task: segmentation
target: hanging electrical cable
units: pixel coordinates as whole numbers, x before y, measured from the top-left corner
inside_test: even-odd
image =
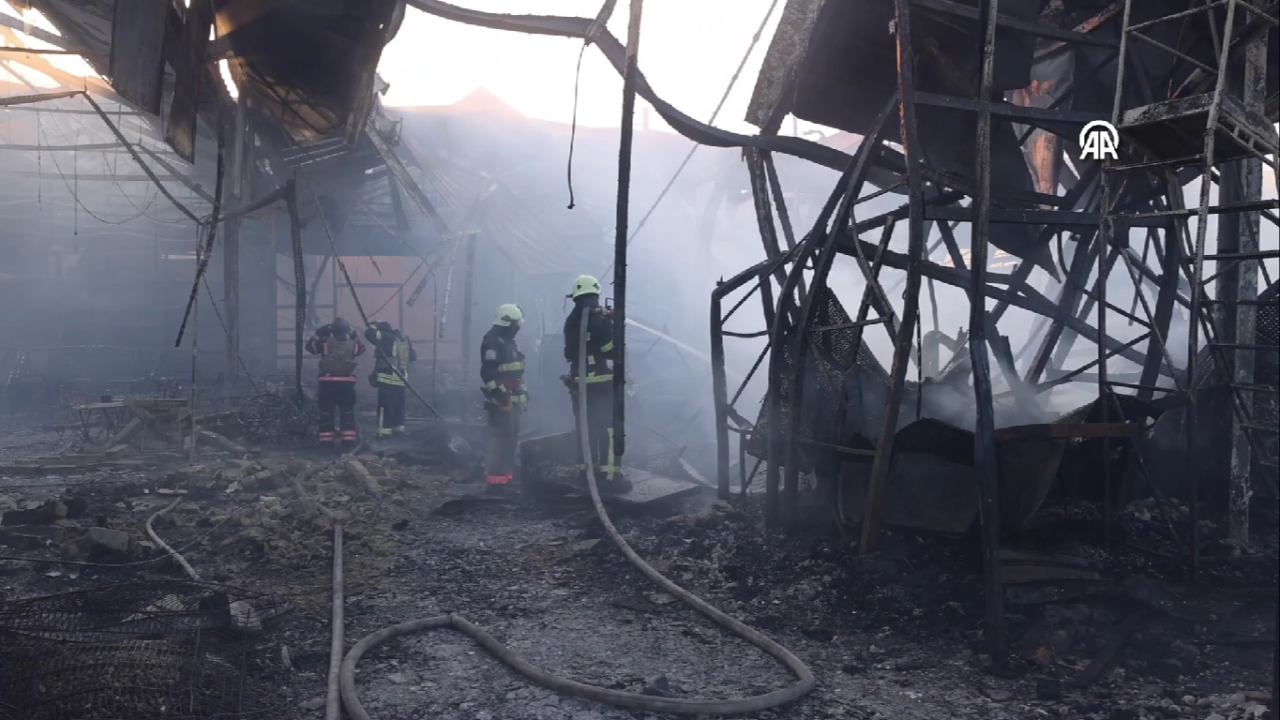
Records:
[[[573,103],[570,140],[567,164],[567,181],[569,196],[569,202],[567,209],[571,210],[575,207],[572,176],[573,159],[576,136],[579,94],[582,65],[586,50],[592,43],[602,27],[608,22],[616,5],[616,0],[606,0],[589,28],[580,50],[575,69]]]

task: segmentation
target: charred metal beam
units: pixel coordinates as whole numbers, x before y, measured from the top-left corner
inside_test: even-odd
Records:
[[[731,484],[729,470],[729,449],[727,384],[721,306],[723,282],[720,282],[712,293],[710,307],[710,349],[713,389],[713,397],[715,405],[715,426],[717,441],[717,489],[719,499],[728,501],[731,496]],[[745,446],[745,442],[740,439],[740,445]]]
[[[855,354],[861,351],[867,318],[873,299],[873,287],[884,293],[878,281],[885,253],[891,240],[896,221],[891,217],[884,226],[879,244],[865,281],[865,286],[854,323],[854,331],[851,339]],[[866,417],[863,401],[862,371],[851,372],[850,378],[854,385],[847,394],[850,404],[846,411],[858,420],[860,426],[864,426]],[[881,318],[888,327],[891,320],[892,309],[890,305],[887,313],[881,312]],[[891,331],[891,342],[896,342],[896,328]]]
[[[1095,37],[1089,34],[1050,27],[1036,22],[1022,20],[1006,15],[999,15],[998,20],[999,27],[1017,31],[1039,38],[1069,42],[1089,46],[1105,48],[1116,48],[1116,43],[1111,40]],[[979,9],[948,0],[913,0],[913,4],[921,8],[953,16],[976,20],[980,18]]]
[[[1095,358],[1075,370],[1058,375],[1049,380],[1039,383],[1029,384],[1039,393],[1056,386],[1064,384],[1082,376],[1088,370],[1098,365],[1098,359]],[[1150,338],[1151,333],[1147,332],[1107,352],[1106,357],[1108,358],[1120,355]],[[1096,379],[1098,374],[1090,375],[1090,379]]]
[[[905,158],[908,189],[908,252],[906,260],[907,283],[903,312],[903,322],[898,331],[890,373],[890,383],[883,418],[883,422],[870,475],[859,550],[862,555],[872,552],[877,541],[886,483],[891,462],[904,382],[912,340],[912,332],[917,314],[925,241],[924,234],[925,210],[923,201],[922,154],[918,139],[915,102],[915,63],[911,31],[911,0],[895,0],[895,34],[897,54],[897,68],[898,100],[900,104],[900,137]]]
[[[1214,297],[1221,303],[1208,308],[1218,317],[1221,345],[1257,343],[1257,307],[1239,300],[1255,300],[1258,295],[1259,254],[1261,225],[1258,212],[1223,215],[1218,222],[1218,254],[1236,257],[1220,269]],[[1239,413],[1233,412],[1231,422],[1231,449],[1228,470],[1228,534],[1233,541],[1246,546],[1249,542],[1252,455],[1249,428],[1244,427]],[[1246,110],[1261,114],[1266,97],[1268,33],[1262,32],[1245,48],[1243,72],[1232,74],[1233,92],[1239,93]],[[1224,205],[1255,202],[1262,198],[1262,161],[1255,156],[1222,167],[1220,174],[1219,202]],[[1228,365],[1220,369],[1230,383],[1241,386],[1255,385],[1255,351],[1227,350]],[[1250,406],[1255,406],[1253,393],[1244,392]]]
[[[477,234],[470,234],[465,241],[466,245],[465,250],[461,325],[460,334],[464,356],[471,350],[471,329],[473,305],[474,275],[477,246]],[[470,363],[464,361],[462,369],[462,381],[464,385],[468,382]]]
[[[748,170],[749,180],[758,227],[764,247],[766,258],[773,259],[781,256],[782,252],[778,239],[773,214],[766,165],[760,152],[748,148],[744,153]],[[779,264],[774,271],[775,277],[780,284],[785,283],[786,272]],[[799,299],[802,303],[807,292],[803,278],[798,286]],[[794,247],[792,239],[789,243],[789,249]]]
[[[1165,317],[1162,325],[1158,315],[1153,312],[1142,289],[1142,282],[1133,262],[1127,253],[1121,252],[1120,256],[1134,284],[1135,299],[1140,303],[1148,319],[1148,327],[1151,332],[1151,341],[1148,346],[1147,353],[1139,383],[1144,389],[1139,390],[1138,397],[1144,400],[1150,400],[1154,393],[1147,388],[1154,386],[1159,374],[1159,363],[1163,361],[1176,387],[1180,389],[1182,385],[1167,347],[1167,330],[1171,314]],[[1116,231],[1127,233],[1128,228],[1118,221]],[[1156,362],[1153,373],[1148,371],[1154,357]]]
[[[625,422],[626,388],[626,338],[628,255],[628,230],[635,105],[639,81],[638,52],[641,35],[643,0],[631,0],[627,39],[623,65],[623,95],[618,167],[618,178],[614,246],[613,275],[614,288],[613,339],[615,346],[613,369],[613,409],[611,451],[619,458],[624,457],[626,446]]]
[[[777,208],[778,217],[789,250],[794,249],[796,241],[792,224],[773,159],[771,154],[763,152],[763,159],[771,192]]]
[[[795,442],[798,420],[803,414],[805,367],[810,346],[809,327],[812,317],[814,293],[810,293],[801,300],[789,348],[792,361],[786,387],[789,395],[787,425],[784,436],[788,439],[785,466],[787,476],[786,489],[788,513],[787,526],[794,530],[798,525],[799,483],[799,459],[795,456],[798,449]],[[843,196],[829,231],[825,226],[815,226],[811,239],[820,245],[814,264],[813,286],[824,287],[833,262],[838,252],[840,239],[849,223],[850,214],[855,200],[860,194],[870,168],[874,149],[882,140],[893,105],[892,101],[884,108],[856,154],[849,176],[843,188]],[[792,268],[788,281],[796,280],[797,288],[805,270],[805,263],[799,262]],[[916,254],[922,254],[923,239],[921,239]]]
[[[981,81],[978,94],[978,120],[975,158],[978,193],[974,200],[976,219],[972,232],[970,267],[971,283],[970,291],[969,344],[976,412],[974,457],[982,510],[980,517],[983,550],[985,617],[984,629],[991,657],[997,666],[1003,666],[1007,659],[1000,548],[1000,488],[995,440],[994,413],[986,335],[988,322],[984,292],[991,219],[991,91],[994,75],[999,0],[985,0],[979,14],[979,26],[984,34],[980,48],[981,64]],[[1008,367],[1010,387],[1017,387],[1017,375]]]
[[[1008,282],[1009,276],[987,272],[988,283],[984,291],[987,296],[996,300],[1004,300],[1015,306],[1037,314],[1052,317],[1058,313],[1057,305],[1037,293],[1026,295],[995,286],[996,282]],[[922,262],[920,266],[922,275],[958,288],[967,292],[971,282],[969,275],[964,271],[930,262]],[[1087,337],[1096,337],[1096,329],[1081,318],[1069,313],[1063,319],[1064,327]],[[907,267],[907,255],[892,251],[886,251],[884,261],[886,267],[903,270]],[[1126,349],[1122,356],[1136,363],[1141,363],[1144,356],[1141,352]],[[1105,340],[1110,348],[1114,349],[1124,344],[1109,335]],[[854,253],[850,242],[846,241],[840,251],[846,254]],[[864,252],[874,252],[875,246],[864,241],[857,241],[864,243]]]
[[[128,149],[132,158],[164,196],[180,211],[190,219],[198,223],[199,219],[194,213],[179,202],[160,181],[148,165],[144,163],[133,146],[93,98],[90,94],[84,93],[85,99],[113,133],[118,141]],[[215,203],[214,216],[217,216],[217,203],[215,195]],[[221,169],[217,182],[221,184]]]
[[[409,232],[411,228],[405,208],[399,184],[394,175],[392,175],[387,178],[390,199],[397,228],[401,233],[405,233]]]
[[[1011,224],[1044,225],[1060,228],[1085,227],[1096,228],[1100,221],[1100,213],[1086,211],[992,208],[990,222],[997,224]],[[928,220],[974,221],[975,213],[973,207],[945,206],[931,206],[926,214]],[[1134,217],[1131,224],[1135,227],[1149,227],[1164,228],[1169,226],[1170,217],[1162,216]]]
[[[410,174],[399,157],[395,154],[377,128],[372,115],[366,123],[366,134],[370,139],[395,178],[421,212],[431,219],[442,239],[449,238],[453,235],[447,224]]]
[[[84,55],[85,51],[69,38],[45,30],[37,26],[26,23],[20,19],[0,13],[0,25],[27,34],[36,39],[52,45],[61,50]]]
[[[240,311],[240,240],[241,218],[237,217],[226,223],[224,235],[223,281],[226,334],[226,373],[233,381],[238,374]],[[245,113],[248,97],[247,93],[239,96],[234,114],[233,149],[230,178],[228,178],[230,207],[232,211],[239,210],[246,183],[245,155],[248,150],[249,135]],[[223,117],[218,117],[218,123],[224,122]]]

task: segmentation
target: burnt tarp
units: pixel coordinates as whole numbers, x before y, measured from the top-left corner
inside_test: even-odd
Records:
[[[799,118],[860,134],[868,132],[877,112],[897,90],[896,38],[893,31],[894,5],[886,0],[828,0],[818,12],[803,60],[795,70],[795,89],[791,112]],[[970,100],[975,95],[971,79],[976,76],[978,40],[976,20],[932,9],[925,3],[914,8],[912,34],[917,63],[917,91]],[[917,103],[918,129],[924,159],[930,168],[964,178],[973,176],[976,116],[972,110]],[[1035,186],[1012,123],[998,117],[991,120],[992,189],[996,198],[1031,192]],[[994,88],[1003,92],[1028,87],[1036,38],[1002,27],[997,33]],[[992,244],[1018,258],[1032,262],[1056,278],[1058,274],[1046,243],[1039,242],[1037,227],[999,223],[990,229]],[[1018,0],[1001,6],[1001,13],[1025,20],[1035,19],[1041,11],[1043,0]],[[896,140],[899,133],[895,123],[886,139]]]
[[[1026,107],[1041,108],[1057,107],[1062,110],[1072,110],[1069,96],[1074,79],[1075,61],[1072,49],[1064,44],[1049,50],[1034,63],[1031,69],[1031,80],[1028,86],[1010,93],[1013,103]],[[1060,140],[1061,129],[1056,133],[1039,128],[1029,128],[1015,124],[1015,131],[1020,135],[1030,130],[1027,140],[1023,147],[1032,176],[1033,188],[1038,192],[1056,196],[1060,172],[1063,166],[1063,151]]]
[[[977,477],[974,465],[974,436],[972,432],[935,419],[925,418],[908,423],[897,432],[886,490],[883,521],[892,525],[939,533],[964,533],[973,525],[979,516]],[[1017,532],[1033,517],[1047,497],[1057,475],[1067,440],[1050,437],[1015,437],[998,439],[996,445],[999,466],[1002,525],[1006,533]],[[868,459],[843,462],[837,481],[840,510],[845,521],[861,522],[872,463]]]
[[[163,82],[165,27],[171,2],[167,0],[116,0],[114,7],[109,73],[113,90],[151,114],[159,114]]]
[[[180,158],[194,164],[198,113],[201,85],[208,73],[205,60],[212,20],[211,0],[192,0],[186,12],[178,38],[178,47],[174,53],[175,71],[175,84],[168,122],[165,131],[165,140]]]
[[[978,496],[973,461],[973,433],[939,421],[924,418],[909,424],[897,432],[882,513],[885,524],[943,533],[963,533],[971,526],[978,513]],[[852,461],[844,463],[839,478],[840,486],[838,494],[842,515],[847,522],[859,523],[864,513],[871,462]]]
[[[1060,470],[1061,490],[1065,497],[1101,503],[1105,495],[1104,476],[1100,470],[1106,462],[1109,466],[1113,504],[1120,506],[1135,496],[1149,496],[1136,483],[1139,478],[1139,466],[1132,462],[1134,443],[1131,439],[1113,437],[1105,440],[1101,438],[1074,438],[1067,441]],[[1107,405],[1105,419],[1110,423],[1125,422],[1147,424],[1157,420],[1165,412],[1156,404],[1130,395],[1114,394]],[[1101,401],[1095,400],[1062,415],[1056,422],[1065,424],[1102,422],[1104,418]],[[1109,453],[1109,457],[1104,456],[1104,447]],[[1139,446],[1144,442],[1140,435]]]

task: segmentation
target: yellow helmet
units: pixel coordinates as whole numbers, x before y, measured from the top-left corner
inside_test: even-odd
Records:
[[[520,308],[514,304],[503,304],[497,310],[494,325],[504,327],[508,327],[521,322],[523,318],[523,314]]]
[[[574,282],[572,291],[569,297],[575,299],[580,296],[590,294],[601,294],[601,287],[599,281],[594,277],[587,275],[581,275]]]

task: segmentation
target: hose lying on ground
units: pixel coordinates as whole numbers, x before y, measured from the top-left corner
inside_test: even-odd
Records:
[[[145,531],[152,540],[181,566],[191,579],[197,582],[201,581],[201,577],[198,573],[189,563],[184,556],[165,542],[155,531],[153,525],[154,521],[177,506],[183,498],[179,496],[170,504],[160,509],[148,518],[145,524]]]
[[[722,627],[756,646],[788,668],[799,679],[788,687],[761,695],[723,700],[665,698],[601,688],[554,675],[529,663],[479,627],[454,613],[396,624],[362,638],[348,653],[342,664],[339,679],[344,706],[353,720],[372,720],[359,701],[355,679],[356,666],[365,653],[386,641],[427,629],[451,628],[467,635],[508,666],[530,680],[556,692],[607,704],[652,712],[664,712],[691,715],[732,715],[758,712],[796,700],[812,690],[817,682],[812,671],[788,650],[763,634],[721,611],[667,579],[635,553],[610,521],[599,494],[590,451],[587,427],[586,381],[581,370],[586,367],[587,312],[583,312],[579,343],[580,369],[575,400],[579,411],[579,438],[587,472],[588,486],[595,510],[606,532],[630,562],[648,578],[668,593],[680,599]]]

